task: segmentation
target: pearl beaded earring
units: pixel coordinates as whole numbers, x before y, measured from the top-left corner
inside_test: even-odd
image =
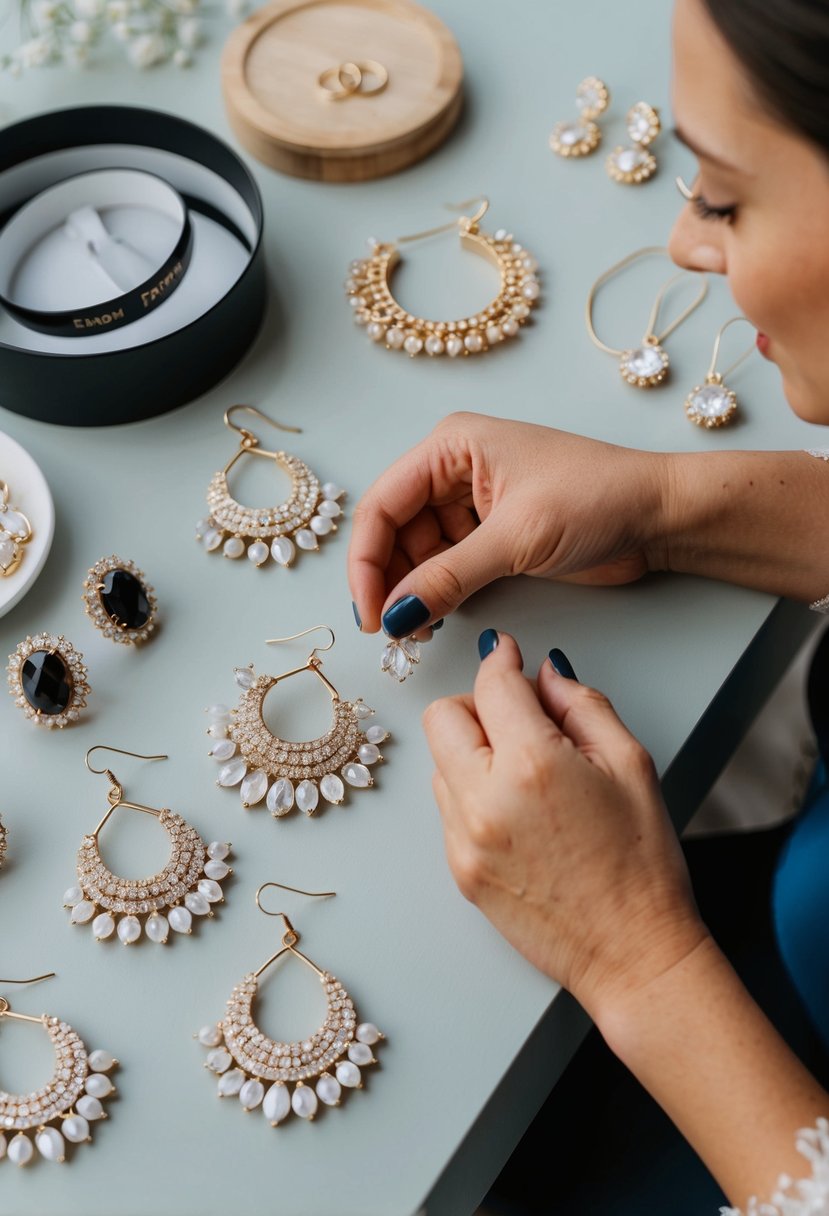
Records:
[[[608,157],[606,164],[608,174],[612,180],[622,184],[643,184],[657,172],[657,161],[649,147],[660,133],[661,123],[657,109],[642,100],[629,109],[626,120],[628,133],[632,143],[631,147],[617,146]]]
[[[327,1106],[340,1106],[343,1089],[362,1089],[361,1069],[376,1062],[371,1048],[384,1037],[373,1023],[358,1023],[353,1001],[338,979],[319,968],[297,948],[299,935],[284,912],[271,912],[263,908],[260,895],[269,886],[315,898],[333,897],[335,892],[314,893],[268,881],[256,891],[256,906],[267,915],[281,917],[285,925],[281,948],[264,963],[235,986],[227,1003],[228,1011],[220,1022],[203,1027],[196,1037],[208,1050],[206,1068],[218,1075],[218,1097],[236,1096],[245,1112],[261,1107],[265,1117],[274,1128],[292,1113],[311,1122],[317,1114],[320,1102]],[[328,1012],[322,1027],[301,1042],[276,1042],[257,1028],[251,1012],[263,972],[285,954],[291,954],[314,971],[323,986]]]
[[[570,159],[590,155],[597,149],[601,141],[601,131],[595,120],[607,110],[610,99],[610,93],[605,83],[594,75],[581,81],[576,90],[576,107],[579,112],[579,119],[574,121],[563,121],[556,124],[549,138],[550,147],[559,156]]]

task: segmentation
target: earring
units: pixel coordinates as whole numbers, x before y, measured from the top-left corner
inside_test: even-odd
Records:
[[[537,303],[540,293],[536,260],[504,229],[499,229],[491,237],[480,230],[479,221],[489,208],[485,197],[472,217],[461,216],[457,221],[386,243],[369,240],[371,252],[368,258],[351,262],[345,289],[356,323],[365,326],[369,338],[376,343],[384,342],[387,349],[402,350],[412,358],[423,351],[430,356],[447,355],[451,357],[481,353],[507,338],[515,337]],[[433,321],[414,316],[396,302],[389,285],[390,276],[400,259],[399,245],[451,230],[457,231],[463,247],[484,256],[497,267],[501,276],[501,288],[492,303],[476,315],[456,321]]]
[[[2,821],[2,817],[0,815],[0,870],[3,866],[6,858],[8,843],[8,835],[7,830]]]
[[[285,913],[264,910],[260,894],[269,886],[316,898],[332,897],[336,892],[313,893],[272,882],[263,884],[256,893],[256,904],[266,915],[282,917],[285,925],[281,948],[254,972],[247,975],[233,989],[228,1003],[228,1012],[220,1022],[204,1027],[197,1036],[201,1044],[210,1049],[204,1066],[218,1075],[218,1097],[237,1096],[245,1112],[261,1106],[266,1119],[275,1127],[292,1111],[302,1119],[313,1120],[321,1102],[328,1106],[339,1106],[343,1088],[362,1088],[361,1068],[376,1063],[371,1048],[384,1037],[373,1023],[358,1023],[352,1000],[340,982],[312,962],[296,947],[300,937]],[[321,1027],[302,1042],[276,1042],[259,1030],[252,1016],[252,1006],[258,992],[258,982],[265,969],[289,952],[317,973],[326,996],[327,1016]],[[288,1087],[289,1081],[294,1083],[293,1094]],[[272,1082],[267,1091],[264,1082]]]
[[[749,324],[748,319],[740,315],[729,320],[719,329],[715,341],[711,362],[703,385],[696,385],[685,400],[685,411],[688,418],[697,425],[710,429],[729,424],[737,413],[737,394],[723,382],[726,378],[755,351],[755,342],[721,374],[715,370],[723,335],[728,327],[737,322],[743,321]]]
[[[612,277],[642,257],[654,254],[667,254],[663,247],[647,247],[633,253],[616,264],[598,278],[590,289],[586,306],[586,325],[590,338],[599,349],[620,358],[620,373],[626,382],[638,388],[650,388],[658,386],[666,380],[669,370],[669,358],[661,343],[688,318],[702,302],[707,292],[707,278],[694,272],[682,271],[672,277],[659,289],[649,316],[644,336],[639,347],[620,349],[611,347],[598,338],[593,321],[593,309],[597,293]],[[698,278],[700,282],[700,289],[697,296],[685,310],[658,335],[655,331],[659,312],[667,291],[676,281],[687,275]]]
[[[9,489],[5,481],[0,480],[0,577],[7,577],[14,573],[23,559],[25,547],[32,539],[33,533],[30,522],[24,514],[9,504]]]
[[[326,630],[332,639],[326,647],[315,647],[305,664],[278,676],[256,675],[252,666],[234,669],[235,681],[242,691],[235,711],[219,704],[210,708],[208,734],[215,740],[210,755],[221,763],[217,785],[228,788],[240,785],[241,803],[246,809],[265,801],[274,818],[282,818],[295,805],[309,817],[318,809],[320,794],[329,804],[338,805],[345,799],[346,785],[362,789],[375,784],[368,767],[383,759],[378,745],[390,736],[380,726],[369,726],[364,733],[361,723],[375,713],[359,697],[355,702],[341,700],[335,686],[324,676],[318,653],[331,649],[336,638],[329,626],[318,625],[286,638],[271,639],[267,644],[287,642],[319,629]],[[324,736],[307,742],[291,742],[274,735],[264,721],[263,709],[266,696],[279,682],[306,671],[312,672],[327,689],[332,699],[333,723]]]
[[[83,838],[77,861],[77,884],[66,891],[63,903],[70,911],[70,924],[85,924],[91,921],[92,932],[99,942],[116,932],[121,942],[128,946],[139,939],[143,930],[151,941],[165,945],[171,928],[177,933],[190,934],[193,916],[213,916],[212,904],[224,901],[220,880],[233,873],[225,860],[231,849],[230,843],[216,842],[206,845],[196,830],[181,816],[167,809],[157,809],[125,800],[122,785],[108,768],[96,769],[90,765],[90,755],[99,749],[148,760],[167,759],[165,755],[147,756],[97,744],[87,752],[85,762],[90,773],[107,775],[111,784],[107,795],[109,808],[94,831]],[[109,817],[120,806],[154,815],[171,839],[171,855],[167,864],[159,874],[139,880],[128,880],[113,874],[100,857],[98,837]]]
[[[120,559],[114,556],[100,560],[89,570],[84,584],[83,597],[86,614],[104,635],[116,642],[129,644],[147,641],[156,628],[157,603],[153,589],[146,581],[146,577],[133,562]]]
[[[45,1086],[29,1094],[0,1093],[0,1159],[7,1157],[14,1165],[23,1166],[31,1161],[36,1147],[42,1157],[53,1162],[64,1163],[67,1143],[91,1142],[90,1123],[106,1117],[101,1101],[117,1092],[106,1074],[119,1063],[110,1053],[102,1050],[88,1051],[82,1039],[67,1023],[54,1016],[44,1015],[37,1017],[14,1012],[5,996],[0,998],[0,1026],[5,1018],[41,1025],[49,1036],[55,1051],[56,1065],[52,1079]],[[25,980],[0,980],[0,983],[27,984],[53,977],[55,972]],[[4,1132],[17,1131],[8,1143]],[[25,1132],[35,1132],[32,1139]]]
[[[640,184],[648,180],[657,172],[657,161],[649,147],[660,133],[661,125],[658,110],[645,102],[637,102],[628,112],[626,119],[628,134],[632,142],[632,147],[617,146],[607,159],[607,172],[614,181],[624,184]]]
[[[346,492],[331,481],[322,485],[306,464],[298,458],[283,451],[267,451],[259,447],[259,440],[247,429],[236,425],[232,420],[235,410],[243,410],[282,430],[300,434],[300,428],[286,426],[271,419],[254,407],[234,404],[224,414],[225,425],[242,436],[239,449],[221,471],[214,474],[207,491],[209,515],[197,523],[196,536],[208,552],[221,550],[226,558],[237,559],[245,553],[255,566],[264,565],[270,555],[278,565],[291,566],[298,548],[311,551],[319,550],[318,539],[338,530],[336,520],[343,514],[339,501]],[[244,455],[269,458],[291,477],[292,489],[289,498],[279,505],[265,508],[249,508],[237,502],[230,494],[227,476],[234,464]]]
[[[605,83],[593,75],[581,81],[576,90],[576,107],[580,115],[579,119],[574,121],[563,121],[556,124],[549,138],[550,147],[558,155],[567,158],[576,158],[592,154],[601,143],[601,130],[594,120],[607,110],[610,99],[610,93]]]
[[[404,682],[414,672],[414,668],[421,661],[423,641],[412,635],[401,639],[388,638],[381,656],[380,665],[381,671],[386,672],[400,683]]]
[[[76,721],[87,704],[87,697],[91,691],[82,655],[62,635],[56,636],[44,633],[24,639],[10,657],[7,669],[9,690],[17,706],[37,725],[62,728]]]

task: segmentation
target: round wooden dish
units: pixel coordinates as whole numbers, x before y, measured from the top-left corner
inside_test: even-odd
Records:
[[[275,0],[247,18],[230,36],[222,56],[222,85],[230,122],[241,143],[260,161],[290,175],[325,181],[360,181],[395,172],[423,158],[449,135],[461,111],[463,67],[460,52],[452,34],[434,14],[409,0]],[[388,71],[388,87],[372,95],[355,94],[338,101],[328,99],[318,86],[320,74],[345,62],[378,61]]]

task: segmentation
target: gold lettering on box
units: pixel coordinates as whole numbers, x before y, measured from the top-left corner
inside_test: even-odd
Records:
[[[117,320],[123,320],[125,315],[122,307],[109,313],[105,313],[98,316],[79,318],[73,318],[73,324],[74,328],[80,330],[86,330],[106,326]]]
[[[184,268],[180,260],[168,273],[153,286],[147,290],[141,293],[141,298],[145,308],[148,308],[166,292],[176,281],[183,274]]]

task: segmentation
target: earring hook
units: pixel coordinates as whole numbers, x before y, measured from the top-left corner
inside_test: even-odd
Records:
[[[270,639],[266,640],[266,644],[277,644],[295,640],[317,630],[325,630],[330,636],[330,642],[325,646],[315,646],[312,651],[312,656],[318,652],[322,653],[332,649],[335,644],[336,638],[333,630],[330,626],[323,624],[319,624],[303,630],[293,635],[289,635],[285,637]]]
[[[732,372],[753,353],[756,347],[756,343],[752,343],[750,347],[733,363],[722,373],[715,372],[722,339],[725,332],[731,325],[741,321],[752,324],[745,316],[740,315],[732,318],[722,325],[716,336],[712,358],[707,377],[708,379],[718,375],[721,381]]]
[[[419,232],[398,237],[395,243],[399,244],[408,243],[433,236],[460,227],[462,232],[473,232],[477,230],[477,225],[489,208],[489,200],[486,196],[480,195],[456,204],[450,203],[443,205],[446,210],[461,211],[477,203],[477,208],[473,216],[467,217],[462,215],[456,220]]]
[[[90,757],[96,750],[103,750],[148,761],[165,760],[169,758],[167,754],[148,755],[137,753],[107,745],[95,745],[87,751],[85,758],[85,765],[90,772],[97,775],[106,775],[110,781],[111,785],[107,797],[109,808],[92,834],[96,839],[112,813],[119,806],[133,809],[147,813],[157,817],[160,812],[155,808],[125,800],[124,795],[124,788],[118,779],[109,768],[97,769],[90,764]]]
[[[322,970],[297,948],[299,936],[284,911],[272,912],[264,908],[261,903],[261,893],[269,887],[273,887],[314,898],[322,898],[335,896],[337,892],[310,892],[272,881],[261,884],[255,895],[256,905],[265,915],[279,917],[283,920],[285,927],[285,932],[282,937],[282,948],[269,958],[254,974],[257,978],[270,966],[288,950],[305,962],[321,979],[325,976]]]
[[[287,918],[284,912],[275,912],[269,911],[262,906],[261,901],[261,895],[264,890],[272,887],[314,898],[322,898],[331,897],[336,895],[336,891],[320,892],[308,892],[308,891],[272,881],[268,881],[260,885],[255,894],[255,901],[257,906],[261,912],[268,916],[281,917],[288,923]]]
[[[37,1017],[16,1013],[12,1011],[8,1000],[0,995],[0,1018],[6,1016],[18,1020],[45,1024],[45,1016]],[[31,984],[55,977],[56,973],[50,972],[38,976],[25,979],[0,979],[0,984],[7,984],[22,985]]]
[[[271,418],[256,407],[243,404],[234,404],[227,409],[224,414],[224,422],[227,427],[236,431],[242,436],[243,446],[250,448],[258,447],[259,441],[251,431],[236,424],[233,420],[233,414],[237,411],[242,411],[257,417],[277,429],[293,433],[302,433],[301,428],[283,424]]]
[[[22,985],[33,984],[56,976],[56,972],[49,972],[38,976],[25,979],[10,979],[0,978],[0,984],[7,984]]]
[[[169,758],[167,754],[148,755],[137,753],[107,745],[95,745],[87,751],[85,758],[85,765],[90,772],[97,775],[107,775],[114,780],[109,769],[105,768],[99,769],[93,767],[90,763],[90,758],[93,753],[98,750],[104,750],[123,755],[150,761],[163,760]]]

